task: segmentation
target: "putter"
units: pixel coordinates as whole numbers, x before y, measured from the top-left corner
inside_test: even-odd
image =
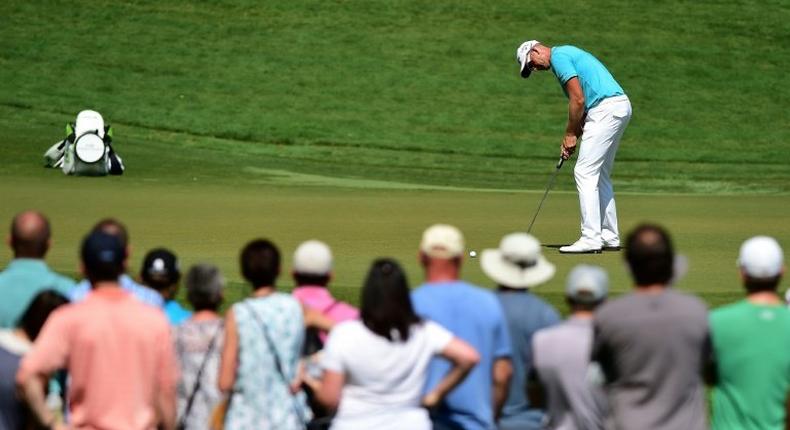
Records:
[[[560,158],[555,170],[552,174],[548,183],[546,189],[537,209],[530,223],[528,228],[527,233],[531,233],[532,228],[537,217],[547,196],[555,181],[557,175],[564,162],[564,158]]]

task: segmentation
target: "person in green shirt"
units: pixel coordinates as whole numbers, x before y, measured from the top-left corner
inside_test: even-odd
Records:
[[[38,211],[25,211],[16,215],[12,221],[10,235],[8,242],[14,254],[14,258],[0,275],[0,328],[12,328],[16,326],[20,318],[37,294],[44,290],[53,290],[68,297],[69,292],[75,286],[75,281],[59,274],[50,269],[43,259],[50,247],[50,224],[46,217]]]
[[[788,422],[787,402],[790,385],[790,310],[784,304],[776,291],[785,269],[782,250],[775,239],[765,236],[755,236],[742,244],[738,260],[741,278],[747,293],[745,300],[717,309],[709,314],[712,335],[713,363],[712,380],[714,384],[712,403],[713,411],[712,428],[737,430],[752,429],[785,429]]]

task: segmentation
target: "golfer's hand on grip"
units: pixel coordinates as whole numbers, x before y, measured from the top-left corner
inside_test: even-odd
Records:
[[[561,147],[561,157],[565,160],[569,159],[570,157],[575,151],[577,143],[577,137],[572,134],[566,134],[563,140]]]

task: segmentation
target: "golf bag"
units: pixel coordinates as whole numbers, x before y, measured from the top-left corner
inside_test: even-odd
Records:
[[[112,148],[112,130],[110,126],[105,126],[102,117],[98,112],[86,110],[79,113],[75,125],[67,124],[66,131],[67,136],[64,140],[53,145],[44,155],[45,162],[47,167],[61,168],[64,174],[90,176],[121,175],[125,169],[121,159]]]

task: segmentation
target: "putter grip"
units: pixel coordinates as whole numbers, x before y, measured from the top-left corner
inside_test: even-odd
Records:
[[[565,160],[562,158],[560,158],[559,161],[556,166],[556,169],[560,169],[562,166]]]

